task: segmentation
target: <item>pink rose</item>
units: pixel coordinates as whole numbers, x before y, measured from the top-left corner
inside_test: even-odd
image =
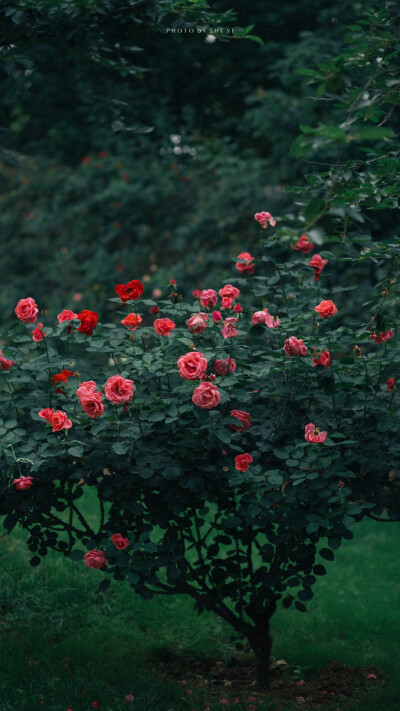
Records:
[[[235,304],[234,308],[234,312],[237,313],[242,313],[243,311],[241,304]]]
[[[169,337],[172,331],[175,327],[175,323],[168,318],[163,318],[161,319],[156,319],[154,322],[154,327],[156,334],[165,337]]]
[[[30,476],[22,476],[19,478],[17,478],[13,480],[12,484],[15,485],[17,490],[23,490],[31,488],[32,485],[33,487],[33,478]]]
[[[125,702],[133,702],[135,698],[134,695],[130,694],[127,694],[125,697]]]
[[[220,359],[215,359],[213,366],[216,374],[221,376],[227,374],[228,370],[228,363],[229,365],[229,372],[235,372],[237,367],[236,362],[231,358],[227,357],[224,362]]]
[[[295,250],[301,251],[302,253],[306,254],[313,250],[314,248],[314,244],[308,239],[306,235],[303,234],[296,243],[293,248]]]
[[[317,429],[314,424],[310,423],[305,426],[305,440],[309,442],[316,443],[320,443],[324,442],[327,436],[327,431],[320,431],[318,427]]]
[[[29,297],[28,298],[19,300],[17,305],[14,311],[18,319],[25,323],[33,324],[37,321],[38,308],[33,298]]]
[[[218,300],[218,296],[216,291],[212,289],[203,290],[200,295],[200,303],[201,307],[206,308],[212,308],[216,305]]]
[[[91,381],[83,381],[77,390],[76,393],[79,399],[85,394],[93,392],[97,389],[97,386],[95,382],[91,380]]]
[[[236,262],[236,268],[240,275],[241,274],[247,271],[251,276],[254,272],[255,265],[250,263],[255,259],[250,253],[246,252],[241,252],[237,258],[243,260],[242,262]]]
[[[199,299],[201,295],[202,291],[197,289],[193,291],[192,294],[194,298]]]
[[[52,426],[52,432],[60,431],[64,429],[68,429],[72,427],[72,423],[67,417],[66,413],[62,411],[58,410],[51,415],[50,422]]]
[[[263,311],[258,311],[253,314],[252,319],[252,323],[253,325],[260,324],[260,325],[265,323],[265,312]]]
[[[51,420],[51,418],[54,412],[54,408],[46,408],[44,409],[43,409],[37,414],[41,417],[47,421],[45,422],[50,422]]]
[[[214,322],[218,322],[218,321],[222,320],[222,316],[220,311],[215,311],[212,313],[212,317]]]
[[[285,340],[284,349],[287,355],[292,356],[305,356],[307,352],[307,346],[304,344],[302,339],[298,339],[295,337],[291,337]]]
[[[247,470],[249,468],[249,464],[253,462],[253,458],[250,454],[246,453],[242,454],[240,454],[235,457],[235,468],[239,471],[243,472]]]
[[[84,555],[85,565],[90,568],[94,568],[99,569],[104,567],[109,564],[106,558],[103,551],[94,549]]]
[[[222,328],[221,333],[224,339],[236,337],[238,333],[237,329],[231,324],[228,324]]]
[[[129,546],[130,542],[128,538],[124,538],[120,533],[116,533],[111,536],[111,540],[114,544],[118,550],[122,550]]]
[[[78,318],[77,314],[70,310],[66,310],[64,309],[61,313],[57,315],[57,318],[59,322],[60,323]]]
[[[263,229],[265,229],[268,225],[269,224],[274,227],[276,224],[276,220],[272,218],[271,214],[268,212],[263,212],[257,213],[254,215],[254,219],[258,222]]]
[[[204,409],[211,409],[217,406],[220,402],[220,394],[217,387],[213,383],[209,382],[202,382],[194,391],[192,396],[192,400],[195,405]]]
[[[230,412],[230,416],[236,418],[242,423],[242,427],[231,424],[228,426],[232,429],[237,432],[243,432],[249,429],[251,425],[251,417],[250,413],[238,410],[233,410]]]
[[[219,291],[219,295],[221,298],[226,297],[230,298],[233,302],[236,298],[238,298],[240,294],[240,290],[233,286],[229,284],[227,284],[227,285],[220,289]]]
[[[2,349],[0,349],[0,369],[4,371],[10,370],[12,367],[16,362],[17,361],[13,361],[6,358],[2,355]]]
[[[91,418],[96,418],[102,415],[105,408],[102,402],[103,395],[99,392],[96,392],[97,384],[93,381],[87,381],[82,383],[76,392],[81,405],[85,413]]]
[[[231,308],[232,304],[233,303],[231,298],[227,297],[223,297],[221,301],[221,305],[222,309],[227,309]]]
[[[209,317],[207,313],[201,312],[196,314],[189,318],[187,322],[189,329],[192,333],[200,334],[203,333],[208,326],[208,321]]]
[[[134,386],[134,380],[126,379],[119,375],[114,375],[107,380],[104,390],[106,398],[116,405],[130,402],[133,398]]]
[[[308,265],[312,266],[315,270],[314,279],[315,281],[319,281],[319,277],[321,274],[328,261],[327,259],[322,259],[321,255],[315,254],[312,258]]]
[[[325,318],[329,318],[337,313],[338,311],[335,305],[332,300],[322,300],[318,306],[316,306],[314,310],[320,315],[321,319]]]
[[[104,413],[105,407],[102,401],[102,394],[99,392],[89,391],[83,394],[79,399],[82,407],[84,411],[89,417],[93,419],[99,417]]]
[[[381,332],[378,336],[375,331],[374,331],[372,335],[369,336],[370,340],[374,340],[377,344],[382,344],[382,343],[387,341],[391,338],[393,337],[394,333],[392,329],[389,329],[389,330],[385,332]]]
[[[207,369],[208,362],[202,353],[193,351],[182,356],[178,359],[177,364],[180,376],[184,379],[189,380],[196,380],[200,378],[202,374],[204,374]]]
[[[33,341],[38,342],[39,342],[44,338],[46,334],[42,329],[43,329],[43,324],[39,322],[38,322],[36,327],[32,332],[32,337]]]

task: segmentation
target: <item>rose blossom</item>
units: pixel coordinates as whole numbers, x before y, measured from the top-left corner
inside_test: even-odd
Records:
[[[118,550],[122,550],[130,545],[130,542],[128,538],[124,538],[120,533],[116,533],[111,536],[111,540],[114,544]]]
[[[324,268],[328,262],[328,259],[323,259],[320,255],[316,254],[315,253],[309,263],[310,267],[311,266],[315,269],[314,280],[319,282],[319,278]]]
[[[50,381],[54,384],[60,383],[61,382],[66,383],[69,377],[73,376],[74,374],[73,372],[66,369],[62,369],[61,373],[53,375]]]
[[[254,272],[255,265],[250,263],[255,259],[249,252],[243,252],[238,255],[238,259],[244,260],[244,262],[236,262],[236,268],[240,275],[241,274],[247,271],[249,275],[252,275]]]
[[[385,332],[380,332],[378,336],[375,331],[374,331],[372,335],[369,336],[370,340],[374,340],[377,344],[381,344],[386,341],[393,337],[394,333],[392,329],[389,329],[389,330]]]
[[[12,367],[16,362],[17,361],[13,361],[6,358],[2,355],[2,349],[0,349],[0,369],[4,371],[10,370]]]
[[[187,323],[189,330],[193,333],[199,334],[203,333],[208,326],[208,321],[209,317],[207,313],[201,312],[194,315],[188,319]]]
[[[104,389],[106,398],[116,405],[130,402],[133,398],[134,386],[134,381],[124,378],[118,374],[109,378],[106,383]]]
[[[99,569],[104,567],[109,564],[106,558],[103,551],[95,549],[92,550],[85,554],[84,557],[85,563],[87,567]]]
[[[150,312],[154,314],[158,314],[159,313],[159,309],[157,305],[154,306],[150,308]]]
[[[121,302],[125,302],[131,300],[135,300],[139,298],[144,292],[144,287],[142,283],[138,280],[133,280],[124,285],[120,284],[115,286],[115,292],[120,298]]]
[[[89,336],[93,334],[94,328],[96,327],[98,319],[98,313],[88,310],[83,310],[82,312],[78,313],[77,318],[80,320],[81,324],[78,329],[78,331],[85,334]]]
[[[292,356],[305,356],[307,352],[307,346],[304,344],[302,339],[298,339],[293,336],[285,340],[284,349],[287,355]]]
[[[317,352],[313,358],[314,363],[314,367],[318,365],[319,364],[325,366],[325,370],[329,367],[331,366],[331,362],[330,355],[329,351],[325,348],[322,352],[318,353]]]
[[[207,369],[208,362],[201,352],[191,352],[180,357],[177,362],[180,376],[184,379],[189,380],[198,380],[202,374],[204,374]]]
[[[82,396],[94,392],[97,388],[97,387],[96,383],[92,380],[90,381],[85,381],[81,383],[76,392],[79,400]]]
[[[13,480],[12,484],[15,485],[17,490],[22,490],[29,489],[33,484],[33,478],[30,476],[25,476],[21,475],[21,477]]]
[[[236,363],[233,359],[228,356],[224,361],[220,359],[215,359],[213,366],[216,374],[221,376],[227,374],[228,370],[228,363],[229,365],[229,372],[235,372],[237,367]]]
[[[301,251],[302,253],[306,254],[313,250],[314,248],[314,244],[308,238],[305,234],[303,234],[296,243],[293,248],[295,250]]]
[[[316,443],[320,443],[324,442],[327,436],[327,431],[320,431],[313,423],[309,423],[309,424],[305,426],[305,440],[309,442]]]
[[[249,464],[253,462],[253,458],[250,454],[246,453],[242,454],[240,454],[235,457],[235,468],[239,471],[243,472],[247,470],[249,468]]]
[[[233,309],[235,313],[241,313],[243,312],[243,308],[242,308],[241,304],[236,304]]]
[[[325,318],[329,318],[337,313],[338,311],[335,305],[332,300],[322,300],[318,306],[316,306],[314,310],[320,315],[321,319]]]
[[[200,303],[201,307],[206,308],[212,308],[216,305],[218,300],[218,296],[216,291],[212,289],[202,290],[200,296]]]
[[[263,229],[265,229],[268,225],[269,223],[273,228],[276,224],[276,220],[274,220],[269,212],[262,211],[264,212],[257,213],[254,215],[254,219],[258,222]]]
[[[154,327],[156,334],[162,336],[169,337],[172,331],[175,327],[175,323],[168,318],[163,318],[161,319],[156,319],[154,322]]]
[[[33,324],[37,321],[38,308],[33,298],[29,297],[27,298],[19,300],[16,307],[14,311],[18,319],[25,323]]]
[[[220,312],[221,311],[215,311],[212,313],[212,317],[214,322],[218,322],[218,321],[222,320],[222,316]]]
[[[243,432],[249,429],[251,425],[251,417],[250,413],[238,410],[233,410],[230,412],[230,416],[236,418],[242,423],[242,427],[231,424],[228,426],[232,429],[237,432]]]
[[[68,429],[72,427],[72,422],[67,417],[66,413],[60,410],[56,410],[51,416],[50,423],[52,426],[52,432],[60,431],[64,429]]]
[[[258,311],[253,314],[252,319],[252,323],[253,325],[258,324],[264,324],[265,322],[265,312],[263,311]]]
[[[33,341],[38,342],[39,342],[44,338],[46,334],[42,329],[43,329],[43,324],[39,322],[38,322],[36,327],[32,332],[32,337]]]
[[[395,381],[393,377],[390,377],[390,378],[386,380],[387,390],[387,392],[392,392],[395,387]]]
[[[231,298],[227,297],[223,297],[221,301],[221,308],[223,309],[227,309],[231,308],[232,304],[233,303]]]
[[[236,298],[238,298],[240,294],[240,290],[233,286],[234,285],[227,284],[227,285],[220,289],[219,294],[220,298],[227,297],[233,300],[232,301],[236,300]]]
[[[80,403],[85,413],[91,418],[96,418],[102,415],[105,408],[102,402],[103,395],[99,392],[96,392],[97,384],[93,381],[87,381],[82,383],[76,392]]]
[[[51,420],[51,418],[54,412],[54,408],[44,408],[37,414],[41,417],[47,421],[45,422],[50,422]]]
[[[281,323],[280,319],[277,317],[272,317],[267,308],[264,308],[263,310],[265,314],[265,318],[264,323],[268,328],[277,328]]]
[[[199,299],[201,295],[202,291],[197,289],[192,292],[192,296],[197,299]]]
[[[213,383],[209,382],[202,382],[194,391],[192,396],[192,400],[195,405],[204,409],[211,409],[217,406],[220,402],[220,394],[217,387]]]
[[[223,327],[221,333],[224,339],[235,337],[238,335],[238,332],[234,325],[237,323],[238,319],[237,317],[227,317],[223,322]]]
[[[133,313],[129,313],[122,321],[121,319],[121,324],[126,326],[130,330],[134,330],[139,326],[142,321],[142,317],[140,315]]]
[[[60,314],[58,314],[57,318],[59,322],[60,323],[78,318],[78,315],[73,312],[74,311],[64,309]]]
[[[135,698],[134,695],[130,694],[127,694],[125,697],[125,702],[133,702]]]

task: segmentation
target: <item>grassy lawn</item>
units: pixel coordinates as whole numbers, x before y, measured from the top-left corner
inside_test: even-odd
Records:
[[[126,583],[114,582],[106,594],[96,594],[97,586],[104,574],[55,555],[49,555],[42,565],[34,569],[29,566],[29,552],[25,547],[23,531],[0,539],[1,571],[1,612],[0,711],[65,711],[69,705],[74,711],[89,711],[96,700],[100,711],[178,711],[185,709],[199,711],[230,708],[247,709],[250,704],[247,694],[240,696],[240,703],[235,703],[236,695],[223,688],[217,694],[167,681],[160,674],[160,661],[172,653],[183,660],[210,657],[229,661],[235,651],[230,629],[218,618],[209,612],[198,616],[188,599],[158,597],[149,603],[138,599]],[[319,579],[315,587],[315,596],[305,614],[290,610],[279,610],[273,622],[274,656],[286,660],[290,666],[289,676],[306,681],[300,692],[306,699],[307,680],[330,661],[362,667],[375,666],[387,677],[385,682],[370,680],[371,691],[352,703],[352,711],[394,711],[400,708],[400,674],[398,666],[398,644],[400,628],[400,571],[397,552],[400,541],[400,529],[394,524],[379,524],[366,520],[355,529],[355,540],[344,543],[337,553],[337,563],[327,564],[328,575]],[[309,709],[307,701],[284,705],[274,702],[267,695],[254,701],[255,707],[271,711],[295,708]],[[124,702],[126,694],[134,695],[135,701]],[[334,703],[328,707],[334,711],[342,706]],[[230,701],[229,706],[220,702],[224,698]]]

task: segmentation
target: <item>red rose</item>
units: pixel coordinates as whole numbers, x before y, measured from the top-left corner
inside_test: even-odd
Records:
[[[20,299],[14,311],[18,319],[25,323],[33,324],[37,321],[38,308],[33,298],[29,297],[24,299]]]
[[[393,377],[390,377],[390,378],[386,380],[387,390],[387,392],[392,392],[395,387],[395,381]]]
[[[83,310],[82,312],[78,313],[77,318],[80,320],[81,324],[77,331],[84,333],[89,336],[93,334],[94,328],[96,327],[98,320],[98,313],[88,310]]]
[[[386,341],[393,337],[394,333],[392,329],[389,329],[389,330],[385,332],[380,332],[378,336],[375,331],[373,333],[369,338],[379,344],[381,344]]]
[[[129,313],[122,321],[121,319],[121,324],[125,325],[130,330],[134,330],[139,326],[142,321],[142,317],[141,316],[134,313]]]
[[[213,366],[216,374],[221,376],[227,374],[228,370],[228,363],[229,365],[229,372],[235,372],[237,366],[235,361],[231,358],[227,357],[224,361],[220,359],[216,359]]]
[[[124,285],[120,284],[115,286],[115,292],[120,298],[123,303],[130,300],[135,300],[139,298],[144,292],[144,287],[142,283],[138,280],[133,280]]]
[[[313,358],[314,363],[314,367],[318,365],[319,364],[324,365],[325,369],[331,366],[330,354],[325,347],[324,349],[321,353],[316,353],[314,357]]]
[[[118,550],[122,550],[130,545],[129,539],[128,538],[124,538],[120,533],[116,533],[111,536],[111,540],[114,544]]]
[[[76,315],[73,311],[64,309],[60,314],[58,314],[57,318],[59,322],[60,323],[74,319],[78,318],[77,313]]]
[[[17,490],[23,490],[31,488],[33,484],[33,478],[30,476],[21,476],[21,477],[13,480],[12,484],[15,485]]]
[[[232,301],[239,297],[240,293],[240,290],[233,286],[229,284],[227,284],[227,285],[219,290],[219,294],[220,298],[227,297],[233,300]]]
[[[321,255],[316,254],[312,258],[309,263],[309,265],[313,267],[315,270],[314,279],[315,281],[319,281],[319,277],[321,274],[328,261],[327,259],[322,259]]]
[[[54,384],[58,383],[63,382],[65,383],[69,377],[73,376],[74,374],[73,372],[66,369],[62,369],[61,373],[53,375],[51,379],[52,383]]]
[[[161,319],[156,319],[154,322],[154,328],[157,335],[168,337],[172,331],[175,327],[175,323],[171,320],[167,318],[163,318]]]
[[[108,563],[107,559],[106,559],[103,551],[94,549],[84,555],[85,563],[87,567],[101,569],[99,568],[105,567]]]
[[[337,313],[338,311],[335,305],[332,300],[322,300],[318,306],[316,306],[314,310],[320,315],[321,319],[325,318],[329,318]]]
[[[296,243],[293,248],[295,250],[301,251],[302,253],[306,254],[313,250],[314,248],[314,244],[308,239],[306,235],[303,234]]]
[[[68,429],[72,427],[72,423],[67,417],[66,413],[62,411],[58,410],[51,415],[50,422],[52,426],[52,432],[60,431],[64,429]]]
[[[157,305],[154,306],[150,308],[150,312],[153,314],[157,314],[159,313],[159,309]]]
[[[250,454],[246,453],[238,455],[235,458],[235,468],[239,471],[243,472],[247,470],[249,468],[249,464],[253,462],[253,458]]]
[[[236,267],[237,271],[241,274],[247,271],[251,276],[254,272],[255,265],[250,263],[255,259],[250,253],[246,252],[241,252],[237,258],[243,260],[242,262],[237,262]]]
[[[231,424],[228,426],[232,429],[237,432],[243,432],[249,429],[251,425],[251,417],[250,413],[238,410],[233,410],[230,412],[230,416],[236,418],[242,423],[242,427]]]

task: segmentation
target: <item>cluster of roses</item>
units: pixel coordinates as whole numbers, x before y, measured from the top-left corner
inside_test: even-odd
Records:
[[[79,401],[85,413],[92,419],[99,417],[104,413],[103,394],[97,389],[97,385],[93,380],[82,382],[76,393]],[[134,381],[124,378],[117,374],[109,378],[104,387],[104,393],[106,398],[114,405],[122,405],[125,410],[129,402],[133,399],[134,389]]]
[[[29,297],[24,299],[20,299],[14,311],[17,317],[22,323],[31,324],[37,324],[36,327],[32,332],[32,339],[36,342],[41,341],[46,335],[43,329],[43,324],[37,321],[38,308],[36,303],[33,298]],[[76,319],[80,320],[80,325],[77,330],[88,335],[92,335],[98,320],[98,314],[89,310],[84,310],[77,314],[69,310],[64,310],[57,316],[59,323]]]
[[[319,281],[319,278],[324,268],[328,262],[328,260],[323,258],[319,255],[315,254],[309,262],[308,264],[313,267],[315,271],[314,276],[315,281]],[[303,234],[292,248],[294,249],[303,253],[303,254],[307,254],[314,249],[314,244]]]
[[[239,319],[238,316],[223,316],[221,311],[233,309],[236,314],[241,314],[243,310],[240,303],[234,303],[240,294],[240,290],[229,283],[217,292],[213,289],[197,290],[193,291],[193,297],[199,299],[201,307],[208,310],[214,309],[218,302],[218,295],[221,299],[221,310],[214,310],[212,313],[212,319],[215,324],[221,322],[222,327],[221,334],[224,339],[236,337],[238,332],[236,327]],[[205,312],[199,312],[191,317],[187,322],[190,331],[195,334],[201,334],[208,328],[209,320],[209,314]]]

